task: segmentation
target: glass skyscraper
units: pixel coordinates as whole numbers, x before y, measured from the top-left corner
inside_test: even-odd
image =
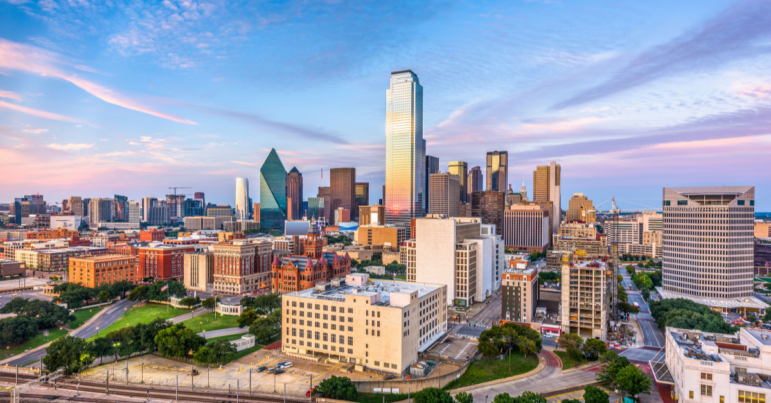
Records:
[[[286,182],[287,173],[274,148],[271,150],[265,162],[260,169],[260,228],[275,229],[283,230],[285,221],[287,217],[287,205]]]
[[[236,178],[236,195],[235,202],[236,220],[247,220],[249,217],[249,184],[248,179],[244,178]]]
[[[426,191],[425,182],[425,142],[423,138],[423,89],[419,82],[417,75],[410,70],[392,72],[390,80],[390,88],[386,90],[386,172],[385,187],[386,223],[409,228],[411,218],[422,217],[424,210],[423,199]]]

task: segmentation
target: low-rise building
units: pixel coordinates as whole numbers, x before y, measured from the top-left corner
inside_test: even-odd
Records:
[[[184,217],[184,226],[186,229],[195,231],[200,230],[216,230],[221,228],[223,220],[221,217],[197,216],[192,217]]]
[[[252,220],[240,220],[236,221],[223,221],[222,224],[224,230],[230,232],[242,232],[250,230],[260,229],[260,222]]]
[[[186,289],[191,290],[209,292],[213,291],[214,275],[214,254],[211,252],[197,252],[195,253],[188,253],[184,255],[184,284]]]
[[[571,252],[581,251],[585,252],[587,256],[595,257],[596,258],[607,257],[609,253],[607,237],[603,234],[597,234],[596,237],[564,237],[554,236],[553,245],[554,250],[570,251]]]
[[[220,293],[241,294],[253,292],[270,287],[271,281],[271,272],[270,259],[272,254],[271,243],[267,242],[254,243],[247,240],[236,240],[229,243],[218,243],[213,246],[214,263],[213,284],[213,291]]]
[[[101,255],[99,256],[87,256],[70,258],[69,263],[69,278],[70,282],[79,283],[87,287],[93,288],[103,283],[110,284],[119,281],[126,280],[132,282],[138,282],[142,277],[134,260],[120,255]]]
[[[355,364],[361,368],[399,374],[406,372],[418,359],[418,354],[424,352],[447,332],[446,286],[442,285],[380,280],[370,280],[369,275],[364,273],[354,273],[328,283],[318,284],[312,288],[286,294],[282,297],[285,323],[282,327],[282,351],[289,356],[310,360],[327,359],[327,362],[342,362]]]
[[[140,231],[139,238],[139,242],[162,242],[165,238],[165,233],[163,230],[153,229],[145,230]]]
[[[549,271],[561,271],[562,263],[565,261],[570,262],[573,258],[573,252],[569,251],[556,250],[552,250],[547,252],[546,259],[547,264],[546,269]]]
[[[4,278],[6,277],[24,275],[26,271],[25,265],[24,263],[11,260],[4,259],[0,259],[0,278]]]

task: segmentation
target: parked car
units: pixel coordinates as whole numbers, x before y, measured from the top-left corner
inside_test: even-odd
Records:
[[[262,367],[257,368],[257,372],[262,372],[268,369],[268,368],[264,366],[260,366]]]
[[[394,375],[388,375],[384,377],[384,380],[388,380],[393,379],[397,376]]]
[[[278,363],[273,366],[277,368],[278,368],[284,365],[287,362],[278,362]]]
[[[274,371],[274,375],[278,375],[285,372],[285,371],[281,369],[277,369]]]
[[[292,367],[293,365],[293,363],[291,362],[287,362],[283,363],[283,364],[281,368],[283,369],[286,369]]]
[[[278,370],[277,369],[277,368],[271,368],[267,370],[267,373],[273,373]]]
[[[192,376],[196,376],[199,375],[199,371],[195,369],[193,369],[192,372]]]
[[[306,397],[311,397],[312,394],[315,388],[313,388],[309,389],[306,393]]]

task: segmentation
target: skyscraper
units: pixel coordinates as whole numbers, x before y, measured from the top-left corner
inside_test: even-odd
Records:
[[[206,206],[205,200],[205,196],[204,192],[195,192],[194,195],[194,200],[199,200],[204,207]]]
[[[385,199],[387,223],[409,228],[411,218],[423,216],[423,200],[425,192],[425,144],[423,140],[423,88],[419,83],[417,75],[410,70],[404,70],[391,73],[390,87],[386,92],[386,192]]]
[[[287,219],[292,220],[298,220],[302,219],[303,213],[302,214],[303,206],[303,176],[296,167],[293,167],[287,175],[286,180],[287,204]]]
[[[471,205],[472,213],[472,217],[480,217],[483,224],[494,224],[496,227],[496,235],[503,235],[503,221],[505,206],[505,193],[494,191],[480,191],[472,193],[472,201]]]
[[[68,200],[70,214],[76,216],[81,216],[85,215],[83,208],[83,202],[80,196],[70,196]]]
[[[92,198],[90,201],[89,212],[90,210],[90,220],[91,224],[97,224],[101,222],[109,222],[113,220],[114,216],[114,198]]]
[[[453,161],[448,164],[448,173],[458,176],[459,180],[460,192],[459,196],[460,198],[460,202],[469,203],[467,183],[468,177],[468,163],[461,161]]]
[[[136,201],[131,201],[127,203],[129,207],[128,210],[128,217],[126,221],[132,223],[140,223],[140,209],[141,203]]]
[[[287,214],[286,178],[287,173],[274,148],[271,150],[267,158],[260,170],[260,228],[277,229],[283,229]]]
[[[575,221],[582,221],[586,223],[595,223],[595,219],[596,213],[591,211],[594,210],[593,202],[581,193],[574,193],[573,197],[569,201],[569,207],[566,213],[566,222]]]
[[[128,209],[128,197],[120,195],[114,195],[115,216],[115,220],[120,221],[128,221],[129,212]]]
[[[740,307],[767,307],[753,296],[753,258],[754,186],[723,186],[716,187],[663,188],[663,267],[662,273],[663,287],[662,298],[685,298],[720,309],[724,312],[741,312]]]
[[[157,206],[158,202],[157,198],[153,197],[142,197],[142,205],[143,221],[149,223],[150,221],[151,208]]]
[[[324,199],[320,197],[312,197],[308,199],[308,207],[307,216],[308,220],[316,220],[323,219],[324,215]]]
[[[561,195],[560,191],[561,173],[561,166],[553,161],[548,165],[538,166],[534,172],[533,177],[533,202],[552,202],[552,211],[549,213],[552,221],[552,233],[558,233],[561,220]]]
[[[493,151],[486,154],[487,169],[486,190],[489,191],[505,192],[507,188],[508,160],[508,151]]]
[[[441,172],[439,170],[439,158],[434,156],[426,155],[425,158],[425,181],[424,181],[426,189],[428,189],[424,196],[424,211],[428,212],[430,208],[430,175]]]
[[[446,217],[459,217],[460,201],[461,190],[460,181],[458,176],[450,173],[436,173],[431,175],[429,183],[430,202],[429,211],[430,214],[440,214]]]
[[[483,175],[480,166],[475,166],[469,170],[467,182],[467,202],[470,202],[471,198],[471,194],[476,191],[480,191],[484,190]]]
[[[235,198],[235,202],[236,220],[249,220],[249,182],[247,178],[236,178]]]
[[[355,205],[355,195],[356,173],[355,168],[332,168],[330,171],[330,185],[331,205],[330,207],[333,212],[341,207],[352,212]]]
[[[358,221],[358,216],[359,206],[369,206],[369,182],[357,182],[355,185],[355,191],[356,207],[353,213]]]

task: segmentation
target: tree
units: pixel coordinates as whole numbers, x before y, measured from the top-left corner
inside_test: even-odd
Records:
[[[202,302],[202,307],[206,309],[212,310],[216,307],[216,303],[214,298],[212,297],[211,297],[204,299]]]
[[[695,329],[707,332],[727,334],[731,334],[735,333],[734,327],[724,321],[720,313],[713,311],[707,307],[685,299],[664,299],[666,300],[654,301],[650,303],[651,314],[655,320],[660,329],[666,329],[666,327],[674,327],[684,329]]]
[[[586,357],[590,360],[595,360],[607,351],[607,347],[605,343],[601,340],[592,338],[587,340],[584,344],[583,351]]]
[[[21,315],[14,317],[10,317],[0,320],[0,343],[7,345],[14,345],[24,343],[38,334],[39,328],[35,319],[25,315]]]
[[[433,387],[429,387],[421,390],[415,394],[413,399],[415,403],[454,403],[452,397],[448,392],[438,388]]]
[[[195,352],[206,343],[206,339],[198,335],[192,330],[180,324],[177,324],[159,331],[155,338],[155,342],[160,353],[166,356],[183,357],[187,355],[189,351]]]
[[[141,301],[147,298],[148,287],[146,286],[139,286],[131,290],[127,299],[130,301]]]
[[[332,399],[352,401],[356,401],[358,396],[357,389],[350,379],[346,377],[339,377],[334,375],[329,378],[321,381],[315,389],[315,392],[320,394],[325,397]]]
[[[200,299],[197,297],[185,297],[180,300],[180,304],[187,307],[188,309],[192,309],[193,307],[199,303]],[[193,316],[193,311],[191,311],[191,319]]]
[[[629,365],[620,370],[616,377],[616,382],[618,389],[631,395],[633,398],[640,394],[650,394],[650,388],[651,384],[650,379],[645,373],[636,366],[632,365]]]
[[[626,268],[627,273],[631,276],[633,276],[635,273],[635,267],[632,265],[627,265]]]
[[[454,397],[455,402],[458,403],[473,403],[473,396],[470,394],[466,392],[458,392]]]
[[[523,355],[536,354],[538,351],[535,342],[523,336],[519,336],[517,340],[517,345],[520,351]]]
[[[746,318],[749,322],[753,323],[753,324],[757,322],[757,319],[755,315],[751,313],[749,314],[748,314]]]
[[[111,297],[109,292],[105,291],[100,291],[97,298],[99,299],[100,303],[104,303],[108,301],[110,298]]]
[[[616,384],[617,374],[624,368],[631,364],[627,358],[619,355],[613,351],[608,351],[602,355],[601,359],[605,364],[598,374],[596,379],[601,382],[615,386]]]
[[[608,394],[599,388],[594,386],[588,385],[584,390],[584,394],[583,396],[585,403],[609,403],[609,398]]]
[[[583,354],[581,350],[583,345],[583,339],[579,335],[575,334],[563,334],[558,340],[558,344],[565,349],[569,357],[573,359],[576,364],[583,359]]]
[[[250,327],[249,332],[254,335],[257,340],[260,344],[267,344],[270,340],[272,336],[278,332],[277,324],[275,319],[269,316],[260,318],[254,321]]]
[[[237,322],[240,328],[251,326],[254,321],[256,320],[261,316],[257,312],[251,309],[247,309],[242,312],[240,316],[237,320]]]
[[[642,296],[646,302],[647,301],[648,301],[650,297],[650,290],[647,288],[642,288],[641,291]]]
[[[70,336],[65,336],[54,341],[46,349],[46,355],[41,359],[48,370],[52,372],[61,368],[65,368],[65,375],[70,375],[77,372],[83,368],[87,368],[94,359],[87,353],[87,344],[84,339]]]
[[[771,309],[767,309],[762,319],[764,323],[771,322]]]
[[[538,394],[530,391],[525,391],[519,396],[515,399],[517,403],[547,403],[547,401],[542,394]]]
[[[577,399],[564,399],[560,402],[563,403],[581,403],[581,401]]]
[[[639,312],[639,308],[627,302],[619,302],[618,305],[618,309],[623,312],[629,314],[629,313],[634,314],[640,313]]]
[[[516,402],[515,398],[514,398],[507,393],[502,393],[495,396],[492,403],[516,403]]]

